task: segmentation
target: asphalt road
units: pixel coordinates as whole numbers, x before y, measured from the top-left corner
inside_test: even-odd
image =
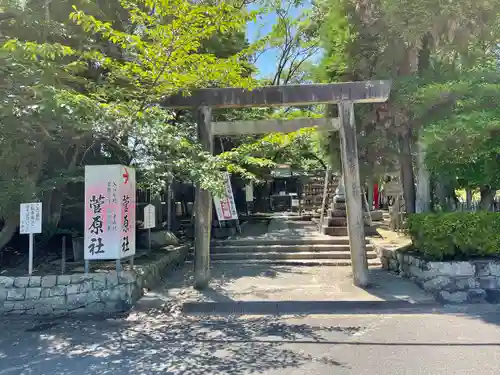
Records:
[[[104,320],[64,320],[40,321],[4,320],[0,322],[0,375],[28,374],[47,375],[175,374],[192,375],[261,374],[272,375],[297,374],[416,375],[500,374],[500,313],[480,306],[473,306],[459,313],[455,309],[443,308],[431,313],[430,308],[403,314],[396,310],[377,314],[339,315],[291,316],[287,317],[267,316],[226,317],[222,316],[185,316],[176,307],[164,306],[135,312],[128,317]]]

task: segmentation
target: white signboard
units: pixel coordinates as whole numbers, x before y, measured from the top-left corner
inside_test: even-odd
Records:
[[[121,165],[96,165],[85,167],[85,228],[84,243],[86,260],[107,259],[120,259],[134,255],[136,248],[136,208],[135,169]]]
[[[253,189],[253,185],[251,184],[249,184],[245,186],[245,192],[246,202],[253,202],[254,198]]]
[[[386,196],[396,196],[400,194],[402,194],[402,187],[400,183],[396,181],[394,182],[390,181],[392,182],[387,183],[383,186],[383,190]]]
[[[20,234],[36,234],[42,232],[42,205],[41,201],[36,203],[22,203],[20,206]]]
[[[143,220],[144,225],[144,229],[148,229],[153,228],[157,225],[156,224],[155,205],[149,204],[144,208],[144,222]]]
[[[226,171],[225,176],[226,177],[225,184],[225,197],[219,198],[214,196],[214,202],[218,219],[220,221],[237,220],[238,218],[237,212],[230,180],[230,175]]]

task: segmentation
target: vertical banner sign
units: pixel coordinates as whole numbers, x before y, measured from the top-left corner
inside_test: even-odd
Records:
[[[229,173],[225,172],[225,193],[223,197],[219,198],[214,196],[214,202],[218,219],[219,221],[238,220],[238,216],[234,199]]]
[[[120,259],[134,255],[136,240],[135,236],[136,208],[135,169],[121,165],[97,165],[85,167],[85,230],[84,243],[86,260],[105,259]]]

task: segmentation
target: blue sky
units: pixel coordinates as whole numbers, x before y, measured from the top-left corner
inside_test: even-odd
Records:
[[[247,35],[250,42],[254,41],[260,37],[266,35],[271,31],[272,27],[276,20],[276,13],[270,13],[260,17],[256,22],[249,23],[247,29]],[[260,56],[257,62],[257,66],[260,72],[259,77],[269,77],[274,73],[276,68],[278,55],[278,51],[274,50],[269,50]],[[294,8],[291,12],[291,16],[299,16],[301,10]],[[254,10],[257,8],[250,5],[250,10]]]

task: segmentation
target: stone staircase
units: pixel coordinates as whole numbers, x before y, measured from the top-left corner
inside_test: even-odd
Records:
[[[211,259],[213,263],[250,264],[298,265],[311,266],[347,266],[351,265],[349,244],[347,238],[333,238],[329,241],[319,241],[315,239],[309,239],[302,242],[304,243],[286,243],[274,241],[255,241],[233,240],[216,243],[212,246],[211,253]],[[367,245],[367,257],[370,265],[376,265],[380,264],[376,254],[371,245]]]
[[[246,265],[257,264],[313,266],[351,266],[349,241],[347,236],[339,236],[331,237],[319,234],[315,225],[303,222],[294,222],[293,220],[286,223],[290,228],[276,231],[272,230],[264,235],[248,238],[243,237],[225,240],[213,241],[211,248],[211,259],[213,263],[238,264]],[[381,265],[372,245],[368,244],[366,248],[368,265]]]
[[[321,226],[322,233],[329,236],[348,236],[347,225],[346,202],[335,202],[330,210],[328,209],[323,222]],[[368,224],[368,219],[369,218],[365,217],[365,235],[370,235],[376,233],[376,229]]]

